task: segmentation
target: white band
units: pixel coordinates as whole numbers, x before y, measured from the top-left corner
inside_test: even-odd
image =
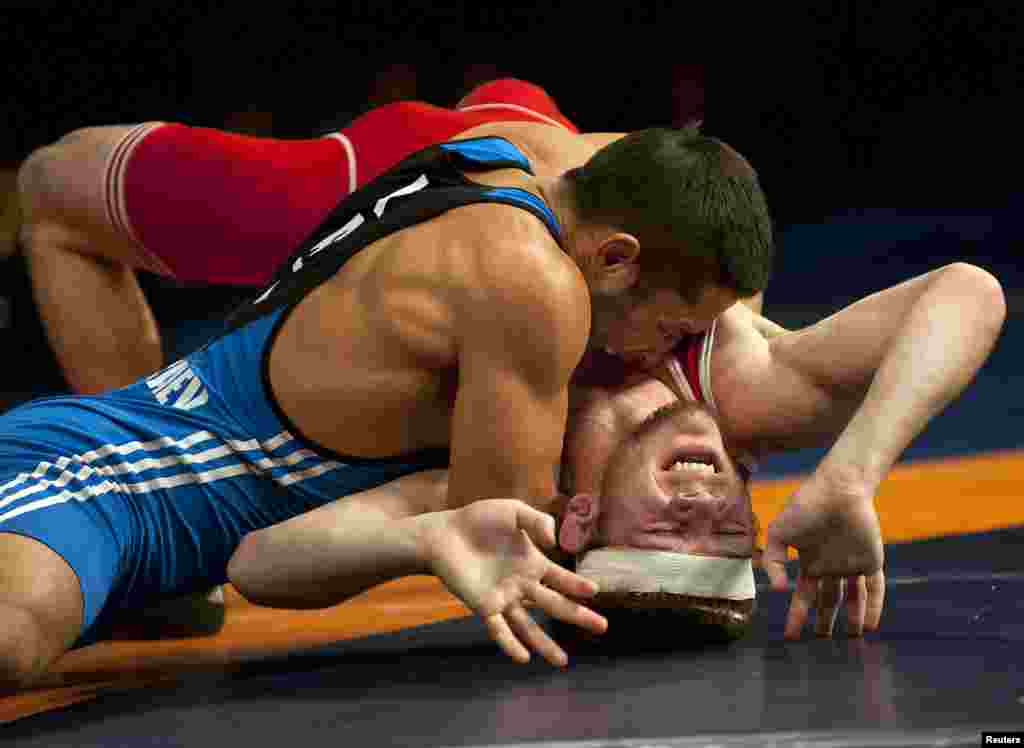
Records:
[[[598,583],[602,592],[663,593],[732,600],[755,600],[756,593],[751,559],[702,556],[661,551],[620,548],[602,548],[587,552],[577,564],[577,573]]]

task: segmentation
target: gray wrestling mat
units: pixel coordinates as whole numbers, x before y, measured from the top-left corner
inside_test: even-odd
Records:
[[[355,640],[301,654],[251,663],[232,673],[191,677],[174,686],[103,696],[97,701],[31,717],[0,728],[5,743],[23,748],[244,745],[248,748],[294,745],[306,748],[348,746],[599,748],[679,748],[695,746],[800,746],[808,748],[981,745],[981,732],[1024,728],[1024,528],[888,546],[889,595],[881,633],[864,640],[780,640],[787,597],[763,591],[753,635],[730,646],[627,652],[577,652],[569,669],[559,672],[538,661],[522,667],[500,656],[475,619],[464,619]]]

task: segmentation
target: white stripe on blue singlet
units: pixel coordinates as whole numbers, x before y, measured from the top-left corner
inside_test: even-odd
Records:
[[[165,437],[146,442],[135,441],[109,445],[51,462],[41,461],[32,472],[24,472],[0,487],[0,510],[28,497],[59,490],[58,494],[45,496],[0,514],[0,522],[22,514],[69,501],[85,501],[111,492],[139,494],[186,485],[209,483],[245,474],[266,475],[280,485],[285,486],[320,475],[341,466],[337,461],[326,460],[297,469],[300,464],[319,457],[313,452],[301,447],[283,456],[270,456],[270,452],[298,443],[290,433],[282,432],[268,440],[221,440],[209,431],[199,431],[177,440]],[[180,453],[110,464],[91,465],[96,461],[113,456],[123,457],[136,452],[151,452],[167,448],[178,449]],[[182,469],[172,473],[134,482],[108,480],[113,477],[134,476],[168,467]],[[230,464],[199,471],[189,468],[233,455],[237,458]],[[95,478],[105,478],[74,491],[63,489],[73,481],[83,482]],[[183,451],[213,439],[220,444],[193,452]],[[43,478],[53,469],[60,472],[52,479]],[[276,475],[269,474],[275,469],[285,471]],[[76,470],[68,470],[68,466],[81,466]]]

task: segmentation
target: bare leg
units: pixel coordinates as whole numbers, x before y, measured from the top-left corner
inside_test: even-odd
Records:
[[[158,270],[127,237],[117,232],[106,219],[104,193],[106,161],[115,144],[131,128],[115,126],[83,129],[31,154],[19,170],[18,184],[23,220],[21,237],[36,300],[48,337],[71,388],[80,393],[94,393],[124,386],[160,368],[164,360],[157,325],[134,274],[134,269]]]
[[[82,598],[77,576],[62,558],[42,543],[16,534],[0,533],[0,689],[7,690],[27,687],[41,681],[50,665],[74,644],[80,633],[82,618]]]
[[[70,387],[82,394],[97,393],[125,386],[160,368],[163,362],[161,342],[156,324],[133,270],[128,266],[103,260],[77,250],[80,245],[54,228],[45,232],[34,232],[23,243],[36,302],[49,340],[61,364]]]

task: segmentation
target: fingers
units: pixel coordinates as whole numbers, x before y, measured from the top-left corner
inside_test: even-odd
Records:
[[[568,661],[567,655],[533,619],[525,609],[521,601],[529,600],[553,617],[600,635],[607,630],[607,620],[602,616],[538,581],[525,584],[519,601],[507,605],[502,612],[492,614],[484,619],[491,637],[505,653],[517,662],[524,663],[530,661],[530,650],[535,651],[556,667],[564,667]],[[572,579],[562,583],[569,588],[582,586],[588,596],[597,590],[594,583],[559,567],[554,568],[545,578],[556,580],[566,575]]]
[[[847,578],[847,633],[849,637],[862,637],[864,629],[867,604],[867,582],[863,574]]]
[[[521,605],[515,605],[506,612],[506,618],[510,627],[527,646],[538,653],[551,664],[557,667],[565,667],[569,661],[566,654],[550,637],[547,633],[526,611]]]
[[[518,529],[523,530],[539,547],[550,548],[556,544],[555,527],[555,521],[552,516],[522,503],[517,509],[516,517]]]
[[[799,639],[812,607],[816,608],[815,625],[815,634],[820,637],[832,637],[840,608],[844,602],[847,608],[847,632],[850,637],[861,637],[865,631],[874,631],[878,628],[884,601],[885,582],[883,571],[867,577],[860,575],[843,578],[831,577],[811,577],[800,574],[793,594],[784,630],[784,638],[789,639]]]
[[[815,625],[816,636],[830,638],[832,634],[839,609],[844,597],[846,582],[845,578],[823,577],[818,581],[817,600],[817,607]]]
[[[573,572],[551,561],[548,569],[541,580],[543,584],[552,589],[572,597],[591,597],[599,591],[599,587],[597,583],[587,578]]]
[[[787,558],[787,548],[785,544],[775,541],[770,535],[766,541],[765,549],[761,558],[761,565],[769,577],[772,588],[777,591],[785,591],[788,587],[789,581],[785,565]]]
[[[817,590],[817,579],[802,574],[798,577],[791,601],[784,630],[784,639],[799,639],[803,628],[809,616],[809,612],[815,601]]]
[[[529,651],[516,637],[502,613],[496,613],[484,619],[486,626],[491,637],[508,656],[520,663],[527,663],[530,659]]]
[[[604,617],[583,605],[568,599],[558,592],[538,582],[534,582],[527,589],[528,596],[548,614],[564,622],[575,625],[597,634],[603,634],[607,629],[608,622]]]
[[[878,630],[884,605],[885,593],[885,578],[884,571],[880,570],[866,578],[866,598],[865,609],[864,630],[873,632]]]
[[[503,613],[495,614],[486,618],[485,622],[492,639],[514,660],[520,663],[527,663],[530,659],[530,650],[535,651],[555,667],[565,667],[568,663],[568,655],[529,614],[522,605],[514,604]],[[600,624],[584,626],[598,633],[603,632],[607,625],[603,618],[581,606],[574,606],[583,610],[584,616],[574,612],[562,620],[583,625],[579,619],[586,621],[588,615],[599,620]],[[541,602],[540,606],[556,615],[551,608],[558,608]],[[548,590],[550,594],[560,598],[558,594]],[[573,605],[562,598],[565,603]]]

